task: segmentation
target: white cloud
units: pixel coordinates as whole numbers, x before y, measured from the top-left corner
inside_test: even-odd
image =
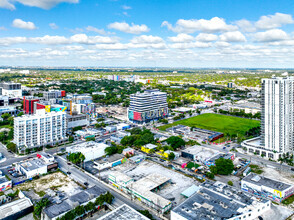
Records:
[[[214,41],[218,39],[218,36],[213,34],[201,33],[197,35],[196,40],[198,41],[205,42],[209,42]]]
[[[16,9],[15,8],[14,3],[18,2],[24,5],[34,7],[38,7],[44,9],[49,9],[61,3],[77,3],[80,1],[78,0],[0,0],[0,8],[6,8],[12,10]]]
[[[129,10],[133,8],[130,6],[124,5],[121,7],[125,10]]]
[[[239,20],[235,22],[238,27],[240,27],[241,30],[245,32],[255,32],[256,30],[256,29],[252,23],[252,22],[249,21],[245,19],[241,19],[243,20]]]
[[[15,10],[15,6],[12,4],[7,0],[0,0],[0,8],[10,9],[11,10]]]
[[[12,24],[13,27],[22,29],[33,30],[37,28],[34,23],[29,21],[27,22],[24,21],[20,19],[14,19],[13,23]]]
[[[110,34],[111,33],[107,32],[103,29],[99,29],[95,27],[91,26],[88,26],[84,29],[87,31],[91,32],[95,32],[99,34],[104,35]]]
[[[39,44],[56,45],[62,44],[66,44],[70,43],[68,39],[69,38],[67,38],[63,36],[52,36],[46,35],[42,37],[29,38],[27,39],[27,43]]]
[[[253,36],[255,41],[262,42],[268,42],[281,41],[289,39],[289,37],[287,33],[280,29],[273,29],[271,30],[267,30],[269,31],[255,33]]]
[[[4,27],[5,26],[0,26],[0,31],[6,31],[8,29]]]
[[[231,44],[227,42],[221,41],[217,42],[214,44],[216,47],[221,47],[221,48],[225,47],[229,47]]]
[[[85,34],[77,34],[70,37],[70,41],[73,43],[88,44],[94,44],[101,43],[108,44],[117,42],[117,38],[112,37],[100,36],[88,36]]]
[[[0,45],[8,46],[12,44],[26,43],[27,42],[27,38],[25,37],[6,37],[4,38],[0,38]]]
[[[139,25],[135,25],[133,22],[130,26],[128,23],[124,22],[115,22],[108,25],[109,30],[110,29],[114,29],[127,33],[135,34],[139,34],[144,32],[148,32],[150,30],[145,24]]]
[[[118,42],[118,39],[115,37],[95,36],[88,36],[85,34],[77,34],[67,38],[63,36],[52,36],[46,35],[42,37],[35,37],[31,38],[23,37],[10,37],[0,38],[0,45],[4,45],[6,46],[16,44],[26,43],[35,44],[59,45],[66,44],[75,44],[73,43],[82,44],[96,44],[100,43],[107,44],[113,44]]]
[[[187,20],[183,19],[179,19],[173,27],[169,22],[165,21],[163,22],[161,26],[167,26],[168,29],[175,32],[180,33],[193,33],[197,31],[199,31],[211,33],[221,32],[237,30],[237,27],[233,25],[228,25],[223,18],[215,17],[209,20],[201,19],[198,20],[194,19]]]
[[[236,31],[232,32],[227,32],[223,34],[222,34],[219,36],[221,41],[230,42],[245,42],[246,40],[245,36],[240,32],[239,31]]]
[[[212,46],[212,44],[211,43],[201,42],[191,42],[189,43],[178,43],[170,44],[169,46],[170,48],[179,49],[183,49],[200,48],[207,48]]]
[[[192,36],[184,33],[180,33],[182,34],[178,34],[177,36],[172,37],[168,37],[169,41],[176,43],[190,42],[195,40],[196,39]]]
[[[163,41],[163,39],[161,37],[149,35],[142,35],[140,36],[134,37],[131,41],[131,43],[137,44],[142,43],[162,43]]]
[[[285,24],[290,24],[294,23],[294,21],[291,15],[289,14],[275,13],[274,15],[262,16],[255,24],[255,26],[259,29],[271,29],[275,28],[280,27]]]
[[[128,49],[128,46],[125,44],[120,43],[116,43],[114,44],[99,44],[95,45],[96,50],[97,49],[108,50],[124,50]]]
[[[54,23],[50,23],[49,25],[51,29],[58,29],[58,26]]]

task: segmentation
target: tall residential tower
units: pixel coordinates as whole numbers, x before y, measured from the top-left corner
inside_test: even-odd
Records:
[[[262,79],[262,102],[261,100],[262,108],[261,131],[261,145],[266,149],[274,152],[283,153],[292,152],[294,144],[294,132],[293,128],[294,118],[294,77],[280,78],[282,77],[274,77],[270,79]]]

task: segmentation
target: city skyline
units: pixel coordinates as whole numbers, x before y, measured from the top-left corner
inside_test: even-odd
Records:
[[[286,1],[265,1],[261,4],[254,1],[244,1],[236,3],[229,0],[223,0],[213,4],[206,1],[188,1],[184,4],[179,1],[171,1],[167,4],[163,1],[151,1],[147,4],[143,2],[112,0],[97,1],[77,0],[42,0],[38,1],[14,0],[0,0],[0,65],[17,66],[86,66],[133,67],[153,67],[212,68],[220,67],[229,68],[292,68],[294,38],[293,33],[294,22],[293,15],[293,3]]]

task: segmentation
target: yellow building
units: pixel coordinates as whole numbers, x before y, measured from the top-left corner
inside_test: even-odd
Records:
[[[153,144],[147,144],[141,147],[141,151],[142,151],[146,153],[150,153],[151,150],[156,150],[157,146]]]

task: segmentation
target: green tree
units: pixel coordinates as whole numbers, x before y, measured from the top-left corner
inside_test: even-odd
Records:
[[[2,120],[6,120],[10,117],[12,116],[8,113],[5,113],[0,116],[4,119]]]
[[[15,143],[11,142],[10,141],[7,145],[7,149],[13,151],[11,152],[15,152],[16,154],[17,150],[17,147]]]
[[[33,211],[34,216],[39,217],[41,216],[41,213],[44,207],[48,206],[50,202],[48,199],[49,198],[42,198],[40,201],[35,203],[34,208],[34,213]]]
[[[233,182],[232,181],[228,181],[228,185],[233,186]]]
[[[84,206],[78,206],[74,209],[74,213],[78,216],[80,216],[84,214],[85,213],[85,209]]]
[[[208,178],[213,179],[214,179],[215,176],[214,175],[212,172],[207,172],[206,175]]]
[[[67,161],[68,160],[75,164],[81,163],[85,160],[85,156],[80,152],[76,152],[78,153],[72,153],[68,155],[67,155],[66,159],[67,157]]]
[[[73,136],[69,136],[69,141],[71,144],[74,140],[74,137]]]
[[[86,139],[87,143],[89,141],[95,141],[95,137],[87,137]]]
[[[230,159],[229,159],[220,158],[215,161],[215,165],[217,170],[217,174],[226,175],[227,175],[231,174],[234,169],[234,165],[232,160]]]
[[[22,112],[20,112],[16,115],[19,117],[25,114]]]
[[[139,212],[143,215],[152,220],[155,220],[152,215],[148,210],[138,210],[138,212]]]
[[[174,159],[175,157],[175,155],[172,151],[168,156],[168,160],[170,160],[170,161]]]
[[[95,204],[93,202],[89,202],[89,203],[84,206],[86,207],[84,207],[87,212],[88,212],[92,211],[95,207]]]
[[[115,146],[111,146],[106,148],[104,149],[106,150],[104,150],[107,156],[108,155],[109,156],[117,153],[118,152],[118,148]]]
[[[171,144],[171,146],[175,151],[178,148],[185,146],[185,141],[181,138],[176,136],[173,136],[169,137],[166,141],[170,146]]]

